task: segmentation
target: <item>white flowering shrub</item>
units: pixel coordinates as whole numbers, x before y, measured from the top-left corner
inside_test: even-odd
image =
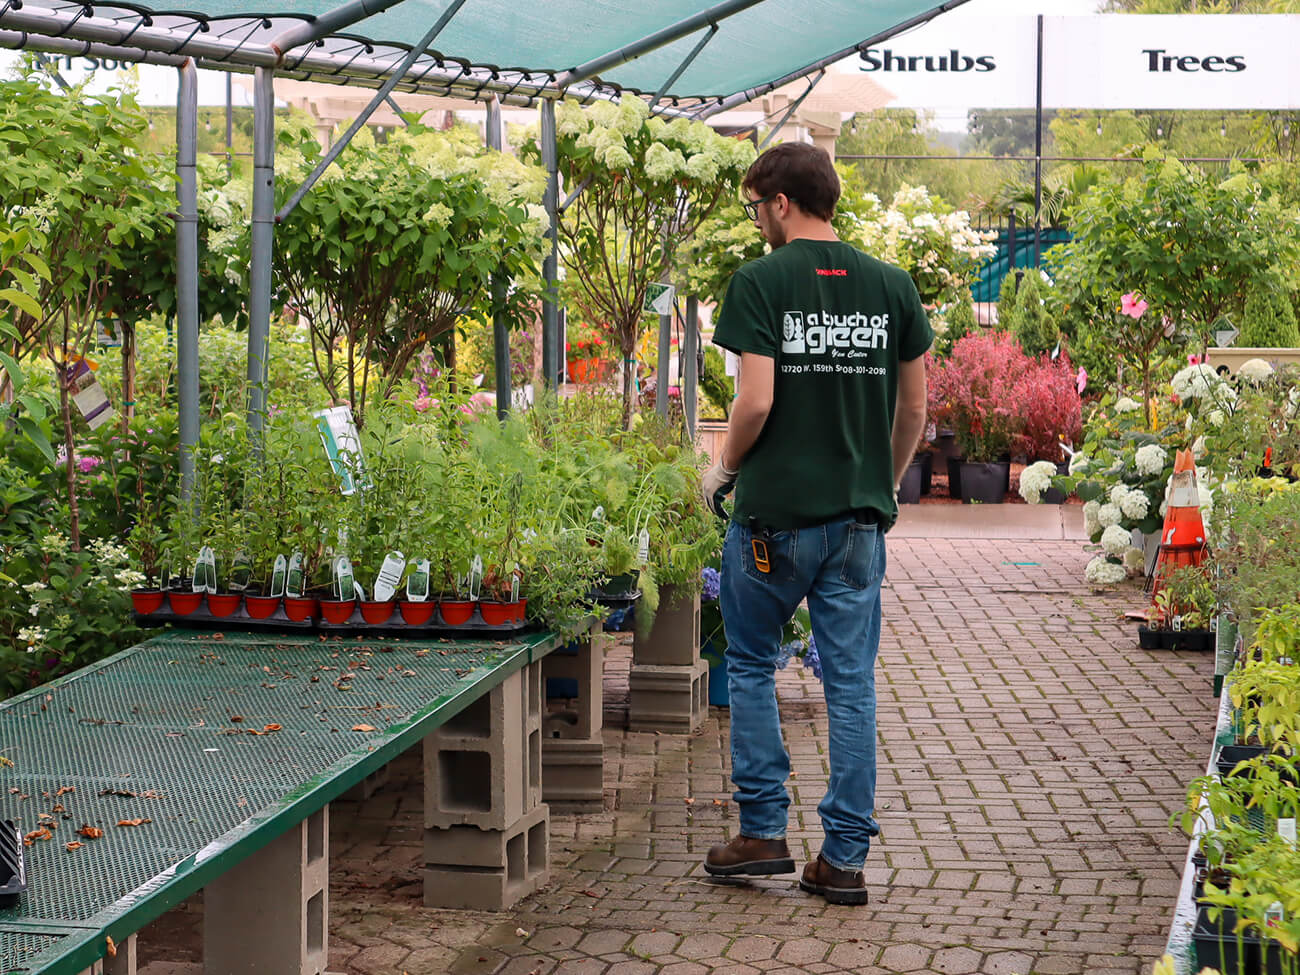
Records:
[[[1262,383],[1273,375],[1274,370],[1270,363],[1265,360],[1257,358],[1253,358],[1241,364],[1237,372],[1237,376],[1256,384]]]
[[[1137,449],[1134,459],[1134,465],[1138,474],[1146,476],[1160,473],[1164,468],[1168,460],[1168,452],[1158,444],[1147,444]]]
[[[1116,401],[1114,409],[1116,413],[1125,413],[1139,411],[1142,409],[1141,403],[1134,399],[1126,396],[1122,396]]]
[[[973,279],[978,268],[996,252],[991,233],[975,231],[971,226],[969,213],[963,210],[953,210],[922,187],[903,185],[887,207],[871,192],[858,197],[847,193],[838,206],[834,226],[840,237],[884,261],[903,267],[911,274],[924,302],[931,306],[947,305],[957,300]]]
[[[1056,465],[1048,461],[1039,461],[1025,467],[1020,476],[1019,493],[1024,500],[1031,504],[1041,503],[1043,493],[1052,487],[1052,478],[1057,474]]]
[[[1085,578],[1088,583],[1097,586],[1107,586],[1116,584],[1125,580],[1127,573],[1124,565],[1105,556],[1096,556],[1088,563],[1085,569]]]
[[[1100,543],[1104,552],[1111,556],[1122,556],[1131,545],[1131,532],[1116,524],[1106,527],[1103,532]]]

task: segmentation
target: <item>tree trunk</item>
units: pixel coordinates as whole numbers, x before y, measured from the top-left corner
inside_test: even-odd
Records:
[[[135,413],[137,363],[136,358],[136,337],[134,325],[123,322],[121,339],[122,387],[121,433],[124,438],[129,435],[130,423]]]
[[[632,418],[636,409],[636,388],[635,335],[635,326],[633,326],[633,335],[630,349],[626,337],[620,345],[623,361],[623,388],[622,392],[623,400],[622,423],[624,430],[632,430]]]
[[[60,392],[60,407],[63,424],[65,455],[65,470],[69,504],[69,525],[70,545],[71,551],[80,551],[79,524],[79,511],[76,493],[76,464],[73,425],[70,410],[71,402],[65,364],[62,368],[58,380]]]

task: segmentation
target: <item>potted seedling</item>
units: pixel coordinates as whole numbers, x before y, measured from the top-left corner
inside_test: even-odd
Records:
[[[143,617],[160,611],[167,596],[161,587],[160,570],[167,538],[159,523],[157,507],[146,497],[141,504],[136,522],[127,538],[127,546],[137,570],[143,577],[143,586],[131,591],[133,611]]]
[[[1202,566],[1190,565],[1176,568],[1165,574],[1160,595],[1166,596],[1170,628],[1173,632],[1171,650],[1214,650],[1214,633],[1209,627],[1215,608],[1214,592],[1206,569]]]
[[[479,609],[484,624],[502,626],[521,621],[519,591],[523,573],[520,559],[521,537],[520,518],[524,479],[522,473],[516,473],[491,494],[491,504],[486,504],[485,540],[488,551],[492,553],[491,562],[484,568]]]

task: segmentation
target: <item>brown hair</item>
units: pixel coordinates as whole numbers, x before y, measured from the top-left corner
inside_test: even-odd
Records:
[[[829,221],[832,217],[841,192],[839,177],[829,156],[823,149],[806,143],[792,142],[780,144],[761,154],[749,168],[742,183],[743,188],[755,194],[757,198],[782,193],[810,216]]]

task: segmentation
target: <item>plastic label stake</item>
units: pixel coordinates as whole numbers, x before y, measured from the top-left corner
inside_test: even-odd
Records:
[[[418,602],[427,600],[429,592],[429,584],[430,562],[426,559],[416,559],[410,563],[412,568],[407,577],[406,586],[406,597],[408,601]]]
[[[351,600],[356,598],[355,584],[350,560],[345,556],[339,556],[335,561],[333,566],[334,580],[334,594],[337,599],[344,600]]]
[[[198,592],[216,593],[216,565],[215,554],[211,546],[204,546],[200,550],[196,563],[193,581],[193,591]]]
[[[244,592],[250,582],[252,567],[245,552],[241,551],[233,558],[227,587],[232,591]]]
[[[638,537],[637,560],[642,566],[648,563],[650,540],[650,536],[648,530],[643,528]]]
[[[480,587],[483,574],[483,561],[480,555],[476,554],[473,559],[468,579],[469,600],[478,600]]]
[[[1293,847],[1297,845],[1297,820],[1293,817],[1281,818],[1278,821],[1278,833],[1281,838]]]
[[[387,554],[377,575],[374,587],[374,600],[382,602],[392,600],[400,583],[406,567],[406,558],[400,551],[392,551]]]
[[[303,569],[303,555],[301,551],[294,551],[290,557],[285,582],[285,595],[292,598],[302,598],[304,590]]]
[[[275,559],[273,566],[269,596],[274,597],[281,597],[285,594],[287,569],[287,560],[283,554],[278,554]]]

